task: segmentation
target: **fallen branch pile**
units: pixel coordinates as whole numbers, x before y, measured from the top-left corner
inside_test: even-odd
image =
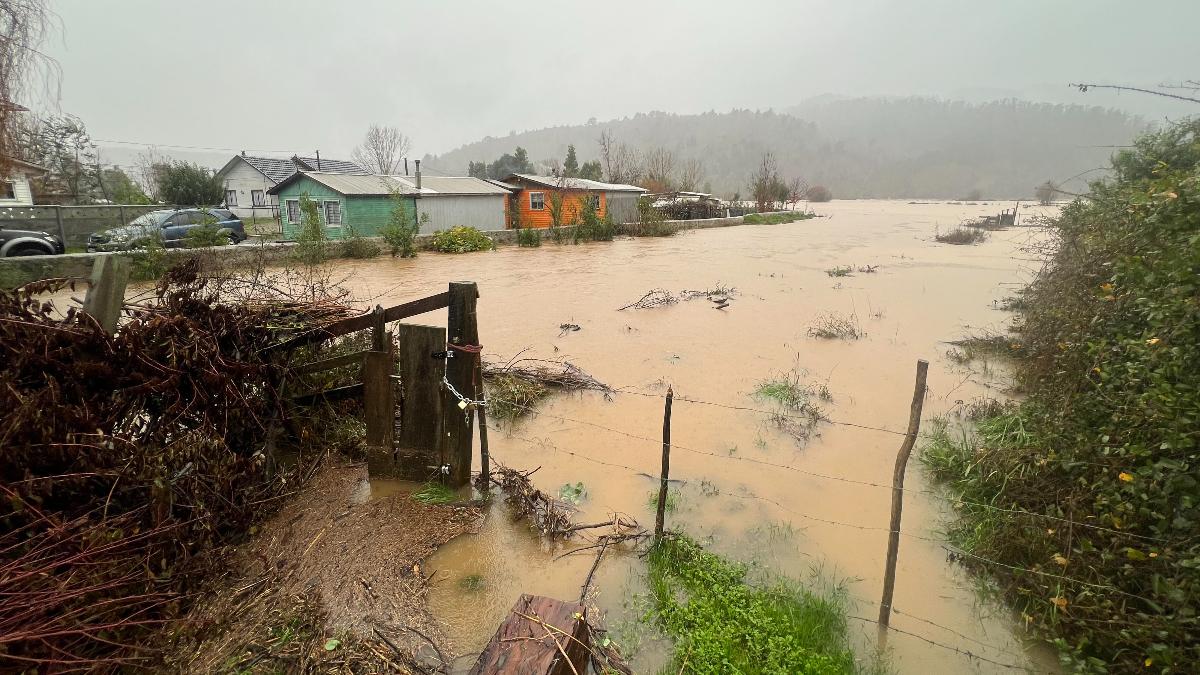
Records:
[[[484,362],[483,375],[487,387],[490,418],[498,420],[513,419],[529,412],[538,401],[549,393],[550,387],[571,391],[589,390],[602,392],[607,400],[612,394],[612,388],[571,363],[564,361],[525,358],[512,360],[502,365],[494,362]]]
[[[244,533],[270,500],[282,493],[288,475],[272,475],[260,450],[269,418],[280,409],[276,390],[282,368],[260,356],[260,350],[286,336],[345,316],[349,309],[336,302],[291,299],[260,291],[255,302],[224,303],[193,261],[177,267],[160,282],[151,301],[128,305],[118,334],[107,335],[93,319],[73,308],[61,316],[37,297],[72,285],[68,280],[43,281],[0,295],[0,437],[0,664],[39,669],[91,669],[146,665],[153,657],[139,646],[146,631],[177,615],[196,554]]]

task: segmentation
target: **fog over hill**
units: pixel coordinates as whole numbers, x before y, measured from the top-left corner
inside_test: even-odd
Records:
[[[521,145],[533,162],[562,161],[569,144],[575,144],[580,163],[599,158],[599,139],[602,131],[642,152],[661,147],[671,151],[678,162],[696,158],[703,163],[705,177],[701,184],[722,195],[746,194],[750,174],[766,151],[774,154],[784,177],[800,176],[810,183],[827,185],[838,198],[959,198],[978,190],[986,198],[1030,198],[1035,186],[1049,179],[1062,182],[1080,173],[1104,165],[1117,146],[1127,144],[1147,123],[1140,118],[1114,109],[1009,100],[975,103],[928,98],[853,98],[821,97],[781,111],[738,110],[688,115],[651,112],[615,120],[516,133],[500,138],[491,137],[424,160],[431,172],[465,175],[469,162],[490,162]],[[1094,172],[1065,186],[1078,189]]]

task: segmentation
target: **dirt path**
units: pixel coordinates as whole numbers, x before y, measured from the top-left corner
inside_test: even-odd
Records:
[[[399,493],[371,499],[365,466],[332,461],[248,542],[226,553],[226,572],[208,583],[187,619],[174,631],[167,666],[180,672],[419,672],[438,668],[453,655],[442,630],[425,607],[430,575],[423,572],[420,564],[442,544],[479,526],[480,512],[473,506],[425,505]]]

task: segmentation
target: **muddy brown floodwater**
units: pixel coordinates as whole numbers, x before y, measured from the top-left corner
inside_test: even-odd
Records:
[[[673,237],[449,255],[423,253],[417,258],[338,262],[338,274],[364,303],[394,304],[445,290],[448,280],[467,280],[479,283],[479,330],[486,357],[505,360],[524,350],[527,357],[566,359],[621,391],[608,400],[598,393],[553,395],[538,405],[538,414],[490,432],[491,454],[506,466],[538,470],[535,485],[554,494],[565,483],[583,482],[587,492],[577,518],[590,522],[621,511],[652,527],[651,495],[657,486],[664,385],[675,387],[671,477],[683,481],[668,527],[681,528],[722,554],[818,585],[845,580],[853,617],[876,618],[886,548],[892,467],[907,421],[917,359],[930,361],[925,420],[978,396],[1006,396],[1005,369],[997,364],[968,370],[946,358],[947,342],[975,331],[1004,329],[1011,316],[995,307],[1031,277],[1037,265],[1023,247],[1041,238],[1038,229],[1020,227],[995,233],[975,247],[935,244],[934,227],[950,228],[966,217],[995,214],[1011,203],[963,204],[846,201],[814,206],[822,218],[785,225],[748,226],[685,232]],[[935,491],[914,453],[908,480],[897,577],[892,626],[961,650],[956,652],[898,632],[890,637],[891,661],[899,673],[1011,672],[1009,668],[968,658],[966,651],[1037,672],[1056,672],[1053,655],[1023,643],[1020,623],[1011,612],[979,595],[979,582],[947,559],[940,531],[953,509]],[[448,632],[464,672],[522,592],[574,599],[593,560],[591,553],[555,560],[566,549],[544,543],[522,522],[514,522],[502,502],[492,505],[480,533],[459,537],[441,548],[423,567],[437,572],[431,608]],[[635,555],[607,555],[596,576],[596,600],[619,643],[633,650],[637,672],[655,672],[669,654],[667,645],[636,625],[645,567]],[[754,409],[771,410],[773,405],[752,395],[760,380],[800,369],[807,383],[827,385],[833,401],[820,403],[832,421],[818,427],[819,436],[802,445]],[[703,298],[656,308],[616,311],[652,289],[709,289],[720,283],[738,289],[724,311]],[[831,312],[855,316],[866,336],[858,340],[823,340],[807,335],[818,316]],[[849,620],[860,656],[875,645],[875,624]],[[875,272],[835,278],[824,270],[842,265],[879,266]],[[444,326],[444,311],[412,319]],[[559,326],[569,321],[582,329],[562,335]],[[794,467],[797,471],[757,464],[747,458]],[[375,492],[411,489],[377,484]],[[882,487],[840,481],[812,474],[845,478]]]
[[[1002,230],[978,246],[935,244],[934,227],[945,229],[968,217],[996,213],[1012,204],[914,204],[892,201],[847,201],[815,206],[823,218],[785,225],[738,227],[686,232],[677,236],[458,255],[423,254],[415,260],[378,259],[344,264],[356,294],[387,305],[444,290],[450,279],[479,282],[479,331],[485,355],[506,360],[524,349],[526,356],[567,359],[621,391],[608,400],[596,393],[554,395],[537,406],[540,414],[489,433],[493,456],[510,467],[540,468],[535,485],[554,494],[565,483],[583,482],[588,494],[578,518],[591,522],[622,511],[652,526],[651,498],[659,468],[664,383],[675,387],[671,476],[685,482],[668,524],[705,540],[718,552],[814,583],[847,580],[852,616],[876,617],[886,548],[890,489],[815,477],[814,473],[888,486],[907,418],[917,359],[931,361],[925,419],[952,411],[957,401],[1006,395],[1003,367],[967,370],[946,358],[947,342],[974,331],[1003,329],[1012,317],[995,307],[1031,277],[1037,265],[1023,248],[1041,236],[1035,228]],[[915,456],[909,466],[903,532],[899,554],[893,626],[998,661],[1046,672],[1055,670],[1053,655],[1025,646],[1012,612],[981,597],[976,581],[948,559],[939,534],[952,508],[921,490],[935,490]],[[457,538],[437,552],[425,566],[439,575],[430,603],[462,655],[479,652],[520,592],[574,599],[593,559],[591,553],[555,560],[564,549],[547,545],[498,505],[493,507],[480,533]],[[888,431],[832,423],[819,426],[819,436],[802,446],[759,412],[686,402],[681,397],[769,411],[771,404],[752,396],[758,382],[796,367],[814,384],[826,383],[834,400],[822,404],[831,419]],[[599,604],[620,640],[636,642],[650,632],[633,628],[644,568],[636,556],[606,557],[597,576]],[[1010,670],[895,632],[889,642],[896,671],[903,673],[1006,672]],[[724,311],[701,299],[658,308],[616,311],[651,289],[708,289],[721,282],[738,290]],[[866,337],[850,341],[813,339],[806,333],[818,316],[830,312],[856,316]],[[646,638],[634,645],[637,671],[655,671],[667,655],[665,645]],[[874,645],[875,624],[850,620],[860,655]],[[878,265],[877,271],[835,279],[824,270],[844,265]],[[747,457],[796,467],[808,474],[747,462]],[[570,322],[582,329],[560,336],[559,324]],[[443,323],[444,312],[413,320]],[[466,655],[455,666],[466,670],[472,660]]]

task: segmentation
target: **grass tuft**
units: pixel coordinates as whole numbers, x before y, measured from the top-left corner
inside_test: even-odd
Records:
[[[940,243],[944,243],[958,245],[970,245],[979,243],[986,240],[989,237],[987,231],[977,228],[959,226],[944,233],[940,232],[935,232],[935,240]]]
[[[433,482],[425,484],[422,488],[412,494],[412,498],[417,501],[424,504],[443,504],[453,502],[458,499],[457,495],[454,490],[444,484]]]
[[[809,336],[825,339],[857,340],[865,336],[855,314],[845,315],[835,312],[831,312],[817,317],[815,322],[808,330]]]
[[[671,662],[664,672],[717,673],[809,673],[823,675],[862,673],[850,646],[845,613],[845,589],[838,588],[826,596],[815,594],[789,579],[779,579],[768,585],[752,585],[747,582],[747,567],[721,558],[683,535],[663,539],[651,549],[649,556],[650,619],[675,641]]]

